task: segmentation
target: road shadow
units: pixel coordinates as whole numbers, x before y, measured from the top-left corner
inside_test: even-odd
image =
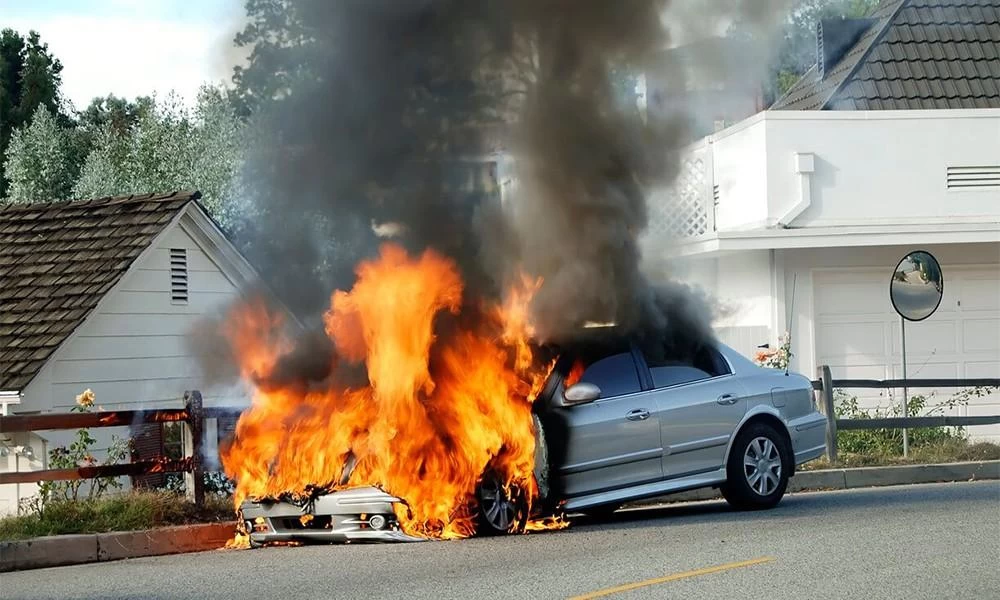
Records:
[[[819,516],[830,517],[841,513],[855,515],[858,509],[891,507],[896,504],[941,506],[945,503],[955,506],[954,488],[937,484],[854,489],[832,492],[814,492],[790,494],[771,510],[739,511],[732,508],[723,499],[629,508],[601,517],[579,515],[570,517],[571,529],[591,527],[610,527],[625,529],[710,522],[715,524],[735,522],[811,519]],[[950,485],[963,486],[963,501],[980,502],[996,502],[1000,488],[999,482],[959,482]]]

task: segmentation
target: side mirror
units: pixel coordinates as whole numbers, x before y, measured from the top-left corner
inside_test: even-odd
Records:
[[[596,400],[600,398],[601,391],[599,387],[593,384],[587,383],[576,383],[563,391],[564,404],[568,406],[588,403]]]

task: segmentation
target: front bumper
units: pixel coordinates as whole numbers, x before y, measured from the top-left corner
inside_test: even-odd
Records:
[[[424,541],[424,539],[407,535],[401,531],[395,516],[394,505],[403,502],[398,498],[394,497],[375,487],[361,487],[329,493],[318,497],[302,506],[287,501],[246,501],[241,505],[242,512],[252,545],[257,546],[275,542],[352,542],[356,541],[375,542],[397,542]]]

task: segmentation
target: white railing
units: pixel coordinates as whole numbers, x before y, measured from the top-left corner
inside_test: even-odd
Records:
[[[702,140],[683,151],[679,172],[672,185],[665,190],[652,194],[648,203],[648,212],[649,220],[647,234],[651,236],[662,236],[674,240],[696,238],[711,234],[715,229],[715,214],[714,183],[711,145],[706,140]]]

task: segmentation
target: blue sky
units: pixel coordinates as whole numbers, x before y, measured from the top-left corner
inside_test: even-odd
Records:
[[[0,0],[0,28],[11,27],[23,33],[33,29],[39,31],[43,40],[63,63],[63,94],[79,109],[85,107],[92,97],[112,93],[130,98],[154,93],[165,95],[172,90],[190,102],[202,83],[228,82],[233,65],[242,60],[243,55],[232,46],[232,38],[242,26],[243,12],[241,0]]]

